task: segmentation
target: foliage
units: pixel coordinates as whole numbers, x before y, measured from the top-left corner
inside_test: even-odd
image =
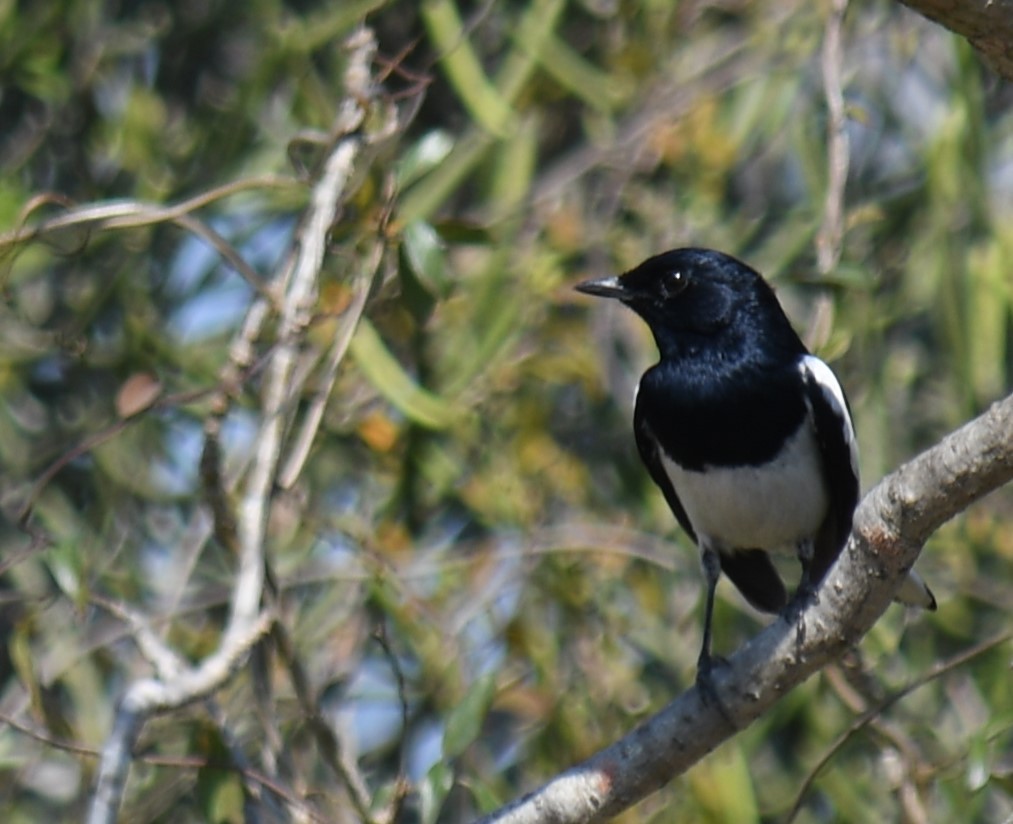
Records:
[[[853,7],[846,20],[844,78],[852,153],[840,262],[818,276],[813,251],[828,187],[826,121],[819,55],[826,10],[806,2],[731,4],[539,0],[505,3],[424,2],[101,4],[59,0],[0,7],[1,165],[0,429],[3,653],[0,657],[0,782],[5,821],[78,820],[124,683],[148,671],[122,609],[134,610],[193,660],[217,644],[235,559],[207,534],[207,497],[199,470],[203,424],[232,338],[257,289],[220,253],[230,247],[261,280],[272,277],[304,207],[318,144],[342,102],[343,40],[364,18],[377,34],[383,59],[374,67],[406,125],[376,154],[333,230],[315,318],[301,347],[302,367],[316,375],[351,300],[355,267],[382,244],[384,260],[301,476],[273,497],[269,560],[280,589],[280,612],[320,708],[380,809],[408,783],[404,821],[458,821],[502,803],[614,739],[691,682],[698,644],[701,581],[692,550],[636,460],[629,420],[632,386],[655,353],[637,320],[578,298],[568,287],[676,245],[710,245],[744,257],[771,278],[806,338],[841,374],[858,424],[866,486],[1013,386],[1013,98],[955,38],[884,2]],[[1013,504],[1008,489],[934,537],[919,566],[942,602],[935,616],[890,611],[851,659],[807,684],[720,752],[627,815],[629,821],[755,821],[784,816],[808,776],[856,716],[936,665],[1009,628]],[[1000,820],[1013,814],[1013,716],[1007,639],[931,679],[835,749],[803,798],[799,821]],[[130,776],[123,820],[282,820],[298,807],[324,820],[346,819],[347,794],[296,701],[283,656],[267,643],[215,698],[150,722]],[[17,232],[85,204],[181,203],[221,186],[185,222],[151,211],[144,220],[70,224],[26,241]],[[253,368],[225,422],[226,472],[240,473],[250,454],[260,386]],[[728,587],[719,588],[717,645],[728,649],[757,629],[757,619]],[[17,523],[30,502],[29,530]]]

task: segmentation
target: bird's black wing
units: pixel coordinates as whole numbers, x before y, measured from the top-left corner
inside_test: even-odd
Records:
[[[810,579],[813,585],[819,583],[841,552],[851,532],[853,516],[858,501],[859,487],[857,444],[847,400],[834,374],[824,362],[810,354],[799,361],[806,401],[819,449],[829,501],[828,513],[816,537]]]
[[[647,423],[643,405],[643,393],[639,393],[634,413],[634,430],[636,443],[643,463],[647,468],[652,479],[662,491],[667,503],[681,526],[696,543],[697,538],[686,512],[680,501],[662,462],[659,442]]]
[[[781,578],[766,552],[758,549],[738,549],[730,551],[718,547],[718,552],[722,570],[752,605],[759,610],[771,613],[778,613],[787,602],[787,594]],[[694,541],[698,540],[688,516],[665,469],[661,456],[662,447],[647,422],[642,403],[645,394],[642,390],[638,396],[634,416],[634,431],[639,453],[653,480],[662,491],[667,503],[679,523]]]

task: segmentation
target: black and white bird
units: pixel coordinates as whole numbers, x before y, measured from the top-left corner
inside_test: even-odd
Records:
[[[698,664],[698,680],[709,680],[711,668],[711,627],[715,588],[722,570],[756,609],[777,614],[789,604],[785,587],[768,552],[795,552],[803,569],[795,605],[810,597],[838,557],[849,536],[859,495],[857,443],[847,400],[831,368],[807,350],[789,322],[770,286],[751,267],[728,255],[704,248],[683,248],[653,257],[621,276],[583,282],[575,288],[587,294],[618,299],[646,321],[658,346],[660,360],[643,375],[635,398],[634,429],[640,456],[678,521],[700,548],[707,587],[703,643]],[[935,610],[934,596],[913,570],[895,597],[898,601]]]

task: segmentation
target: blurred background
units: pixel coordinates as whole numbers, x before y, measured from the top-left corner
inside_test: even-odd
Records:
[[[768,276],[804,339],[835,368],[851,400],[860,442],[864,489],[1011,390],[1013,374],[1013,87],[988,71],[967,43],[891,1],[853,4],[843,22],[841,76],[851,165],[842,202],[841,237],[828,264],[816,260],[829,190],[828,113],[821,63],[829,3],[625,0],[186,2],[54,0],[0,5],[0,563],[0,817],[9,822],[79,821],[120,693],[148,670],[115,603],[137,611],[191,661],[214,648],[224,619],[235,562],[206,532],[206,500],[198,469],[208,397],[255,291],[203,236],[165,219],[126,229],[80,225],[19,241],[16,230],[84,205],[128,199],[171,205],[246,180],[195,213],[266,281],[276,275],[307,201],[315,152],[343,100],[344,40],[364,20],[379,40],[374,76],[400,114],[400,129],[375,150],[331,234],[317,314],[302,345],[308,369],[321,357],[350,298],[350,271],[381,245],[382,267],[302,476],[273,499],[268,554],[280,588],[281,614],[329,724],[379,807],[409,782],[400,821],[461,821],[509,800],[618,738],[693,682],[700,637],[702,579],[696,554],[637,460],[631,426],[633,386],[656,354],[647,330],[633,315],[574,294],[574,282],[627,269],[653,253],[681,245],[713,246],[741,257]],[[1013,692],[1010,688],[1013,494],[1004,488],[934,535],[918,563],[941,603],[931,616],[892,606],[850,659],[811,679],[745,732],[621,819],[628,822],[783,821],[798,801],[798,822],[1008,821],[1013,812]],[[218,716],[202,703],[148,723],[127,784],[123,821],[360,820],[348,810],[346,790],[319,753],[286,675],[265,652],[215,696]],[[225,420],[226,468],[242,469],[257,429],[258,379],[251,375]],[[730,652],[768,622],[723,583],[716,612],[716,650]],[[854,719],[936,668],[935,676],[848,737]],[[284,793],[254,800],[237,767],[269,777]],[[172,401],[129,418],[151,390]],[[32,533],[16,527],[25,501],[33,500]]]

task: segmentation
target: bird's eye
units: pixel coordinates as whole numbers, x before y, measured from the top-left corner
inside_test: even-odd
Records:
[[[688,286],[689,280],[685,273],[677,270],[670,270],[664,273],[661,282],[661,290],[664,297],[669,298],[673,297],[681,293]]]

